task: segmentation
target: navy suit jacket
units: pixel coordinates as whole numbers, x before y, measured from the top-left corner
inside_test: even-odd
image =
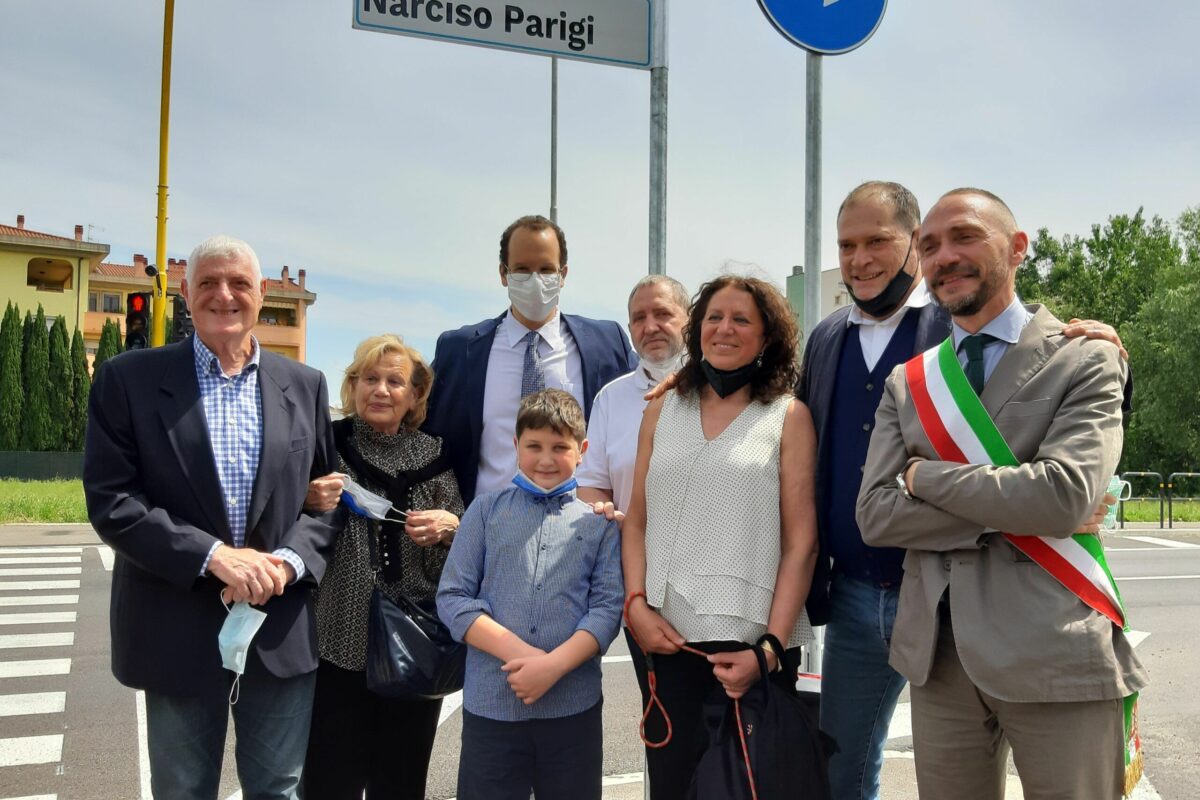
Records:
[[[468,506],[475,496],[483,421],[484,390],[490,353],[497,328],[503,318],[503,314],[496,318],[443,333],[438,339],[432,366],[435,377],[424,428],[427,432],[441,437],[452,464],[464,502]],[[585,417],[589,418],[595,394],[608,382],[634,369],[639,361],[619,324],[612,321],[592,319],[561,313],[561,320],[576,343],[582,367]]]
[[[226,616],[218,595],[222,582],[199,574],[214,541],[233,545],[196,376],[192,338],[181,343],[123,354],[101,365],[91,390],[84,459],[84,487],[89,517],[98,534],[116,553],[112,582],[110,618],[113,674],[124,685],[175,695],[194,695],[223,684],[232,675],[221,666],[217,637]],[[337,462],[329,416],[326,384],[321,372],[262,350],[258,377],[262,406],[263,443],[246,526],[246,546],[268,552],[287,546],[302,558],[307,574],[261,607],[268,614],[253,643],[246,670],[262,670],[281,678],[310,672],[318,665],[312,590],[323,575],[334,536],[341,526],[342,511],[313,516],[302,511],[309,480],[334,470]]]
[[[806,343],[797,397],[807,405],[812,415],[818,440],[818,455],[815,482],[816,498],[824,498],[829,490],[829,476],[823,466],[829,463],[828,450],[835,445],[828,429],[831,418],[831,406],[838,365],[847,330],[847,320],[852,307],[848,306],[836,310],[818,324]],[[828,593],[832,567],[828,554],[828,529],[824,514],[824,503],[818,502],[818,531],[820,550],[806,607],[812,624],[819,625],[827,622],[829,615]],[[932,302],[918,309],[919,317],[914,356],[942,342],[951,332],[950,315]]]

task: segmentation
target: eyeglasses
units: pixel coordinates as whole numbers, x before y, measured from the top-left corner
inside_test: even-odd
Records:
[[[558,270],[551,271],[547,270],[541,270],[537,272],[526,270],[515,270],[505,267],[509,279],[518,283],[523,283],[529,280],[535,274],[548,277],[552,276],[559,277],[562,273]]]

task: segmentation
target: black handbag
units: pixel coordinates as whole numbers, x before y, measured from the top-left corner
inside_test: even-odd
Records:
[[[831,796],[827,767],[829,756],[838,749],[832,739],[819,730],[815,710],[786,684],[790,670],[769,675],[762,649],[755,647],[761,673],[760,680],[736,703],[728,698],[721,687],[716,687],[704,703],[704,718],[711,740],[697,767],[687,794],[688,800],[777,800],[803,797],[807,800],[828,800]]]
[[[466,646],[455,641],[432,607],[427,608],[403,596],[394,600],[376,586],[373,592],[369,613],[366,679],[369,691],[385,697],[439,699],[463,688],[465,674]]]

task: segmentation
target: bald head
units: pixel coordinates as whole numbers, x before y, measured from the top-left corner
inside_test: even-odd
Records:
[[[942,195],[938,202],[954,196],[974,196],[982,199],[984,204],[993,215],[993,221],[1000,230],[1010,236],[1019,230],[1014,214],[1005,202],[998,196],[990,191],[973,187],[960,187],[949,191]]]

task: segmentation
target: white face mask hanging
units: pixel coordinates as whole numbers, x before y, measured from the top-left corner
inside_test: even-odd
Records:
[[[223,667],[233,672],[237,675],[231,688],[229,699],[231,705],[236,704],[239,694],[240,677],[244,673],[250,644],[266,618],[266,613],[251,606],[248,602],[242,601],[235,603],[230,607],[221,599],[222,605],[226,607],[228,615],[218,635],[218,642]]]
[[[390,519],[396,521],[405,522],[406,512],[395,508],[387,498],[366,489],[347,476],[343,476],[343,491],[341,498],[348,508],[357,515],[382,521]],[[395,516],[389,518],[389,513]]]

